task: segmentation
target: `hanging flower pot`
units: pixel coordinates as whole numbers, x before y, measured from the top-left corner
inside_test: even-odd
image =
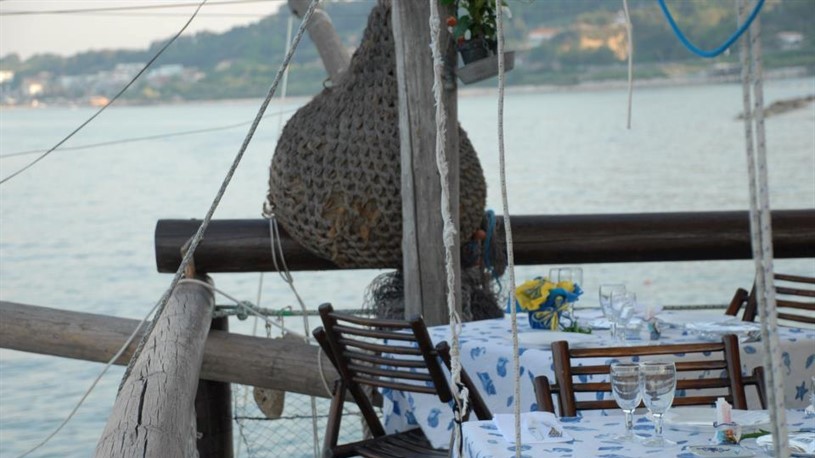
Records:
[[[458,50],[464,64],[466,65],[476,61],[488,58],[491,55],[495,55],[497,44],[494,42],[490,42],[486,39],[482,37],[472,39],[459,41]]]

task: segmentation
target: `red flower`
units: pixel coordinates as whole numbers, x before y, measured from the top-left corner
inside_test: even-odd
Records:
[[[446,22],[448,27],[455,27],[457,23],[457,19],[455,17],[451,16],[449,16]]]

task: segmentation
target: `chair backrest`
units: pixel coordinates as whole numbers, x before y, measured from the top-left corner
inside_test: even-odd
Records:
[[[815,278],[804,276],[781,274],[774,274],[776,294],[777,314],[778,320],[786,320],[798,323],[815,324]],[[744,321],[754,321],[758,314],[758,304],[755,283],[746,302],[743,318]]]
[[[447,403],[454,398],[439,360],[439,354],[433,346],[425,325],[421,317],[410,320],[371,319],[335,312],[330,304],[322,304],[319,309],[324,328],[325,351],[330,349],[330,358],[335,365],[343,382],[354,398],[374,435],[383,435],[384,431],[366,392],[368,388],[388,388],[401,391],[436,395],[441,402]],[[322,337],[319,329],[314,332],[319,341]]]
[[[681,360],[676,361],[677,379],[677,391],[686,390],[683,396],[675,397],[673,405],[699,405],[714,404],[719,397],[724,397],[737,409],[747,409],[739,352],[738,339],[733,335],[726,335],[721,342],[625,347],[581,348],[571,350],[567,341],[553,342],[552,347],[556,384],[551,384],[543,377],[535,381],[538,398],[539,410],[554,411],[551,399],[546,400],[547,391],[558,395],[558,404],[561,416],[575,416],[578,410],[615,409],[619,408],[611,395],[611,386],[609,382],[595,382],[588,380],[595,375],[608,378],[610,363],[617,359],[636,357],[685,354]],[[592,400],[577,400],[577,393],[607,393]],[[700,357],[695,359],[686,355],[698,353]],[[713,358],[711,354],[721,353],[720,359]],[[722,389],[726,389],[727,394],[721,395]]]

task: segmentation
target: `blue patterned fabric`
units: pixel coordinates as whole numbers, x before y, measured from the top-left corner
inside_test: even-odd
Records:
[[[692,458],[697,457],[686,448],[695,445],[709,445],[712,432],[702,430],[676,431],[666,426],[663,436],[677,444],[663,448],[647,448],[638,443],[619,443],[614,441],[613,437],[623,432],[624,424],[621,413],[615,412],[607,414],[596,411],[586,411],[582,417],[560,419],[564,429],[573,437],[573,441],[565,443],[537,444],[521,444],[522,457],[550,457],[573,458],[593,457],[616,458],[639,458],[644,457],[667,458]],[[462,429],[463,451],[461,458],[515,458],[515,446],[506,441],[491,421],[472,421],[464,424]],[[815,428],[815,415],[808,415],[802,410],[787,410],[787,419],[789,431]],[[640,415],[634,429],[637,435],[648,436],[653,433],[653,424]],[[755,443],[755,439],[745,439],[741,445],[754,453],[756,457],[767,456]]]
[[[461,363],[473,379],[486,403],[493,413],[512,413],[514,408],[514,391],[513,362],[510,322],[507,318],[464,323],[461,335]],[[438,397],[387,390],[383,392],[384,404],[383,409],[385,429],[391,432],[412,429],[418,423],[435,447],[444,448],[449,446],[453,415],[449,406],[439,404]],[[809,379],[815,375],[815,330],[779,327],[779,338],[782,351],[785,382],[785,403],[788,408],[804,408],[809,401]],[[532,380],[537,376],[546,375],[553,380],[553,361],[548,346],[522,346],[519,351],[521,371],[521,411],[529,411],[537,409]],[[762,348],[760,343],[741,344],[742,371],[746,374],[762,364]],[[663,330],[661,339],[657,343],[676,343],[699,342],[700,338],[679,329],[668,328]],[[449,327],[445,325],[429,328],[433,341],[450,340]],[[527,321],[518,317],[519,333],[542,333],[551,331],[531,330]],[[755,390],[748,387],[748,406],[758,409],[759,405]],[[612,341],[608,337],[609,331],[594,331],[599,337],[604,336],[599,345],[612,346]],[[684,359],[686,355],[674,355],[676,360]],[[594,377],[592,381],[604,381],[603,377]],[[648,345],[656,342],[644,341]]]

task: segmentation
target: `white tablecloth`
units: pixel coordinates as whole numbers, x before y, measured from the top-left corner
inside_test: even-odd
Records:
[[[513,359],[510,324],[508,318],[464,323],[460,339],[462,364],[478,386],[481,394],[493,413],[513,413],[514,403]],[[388,432],[402,431],[420,426],[434,445],[440,447],[448,447],[453,416],[450,407],[442,404],[433,396],[384,390],[384,425]],[[815,330],[804,330],[796,328],[778,328],[785,372],[785,400],[787,408],[804,408],[808,403],[811,377],[815,376]],[[537,410],[532,379],[540,375],[548,375],[553,381],[553,364],[549,346],[522,346],[519,351],[521,382],[521,411]],[[741,344],[741,356],[744,374],[762,364],[762,342]],[[653,344],[700,342],[700,337],[678,329],[664,329],[660,340]],[[449,326],[430,327],[431,338],[436,342],[450,339]],[[531,330],[524,315],[519,315],[519,333],[541,333],[549,331]],[[752,408],[759,408],[754,388],[748,388],[748,405]],[[595,331],[602,345],[612,345],[608,331]],[[677,361],[685,355],[674,355]]]
[[[664,437],[677,443],[665,448],[653,448],[645,447],[638,443],[619,443],[612,440],[614,436],[623,432],[622,414],[613,413],[606,416],[597,411],[587,411],[582,417],[561,419],[562,427],[574,438],[571,442],[548,444],[521,444],[522,456],[527,458],[547,456],[569,458],[595,457],[612,458],[638,458],[643,457],[674,458],[697,458],[685,447],[695,445],[708,445],[713,432],[700,430],[689,432],[664,429]],[[515,458],[515,446],[507,442],[499,432],[492,421],[466,422],[462,427],[463,445],[463,458]],[[808,416],[801,410],[787,410],[788,427],[790,431],[815,428],[815,415]],[[638,416],[635,420],[634,429],[636,434],[645,436],[653,434],[653,424],[643,416]],[[769,456],[755,445],[755,439],[746,439],[741,444],[746,448],[750,448],[756,457]]]

